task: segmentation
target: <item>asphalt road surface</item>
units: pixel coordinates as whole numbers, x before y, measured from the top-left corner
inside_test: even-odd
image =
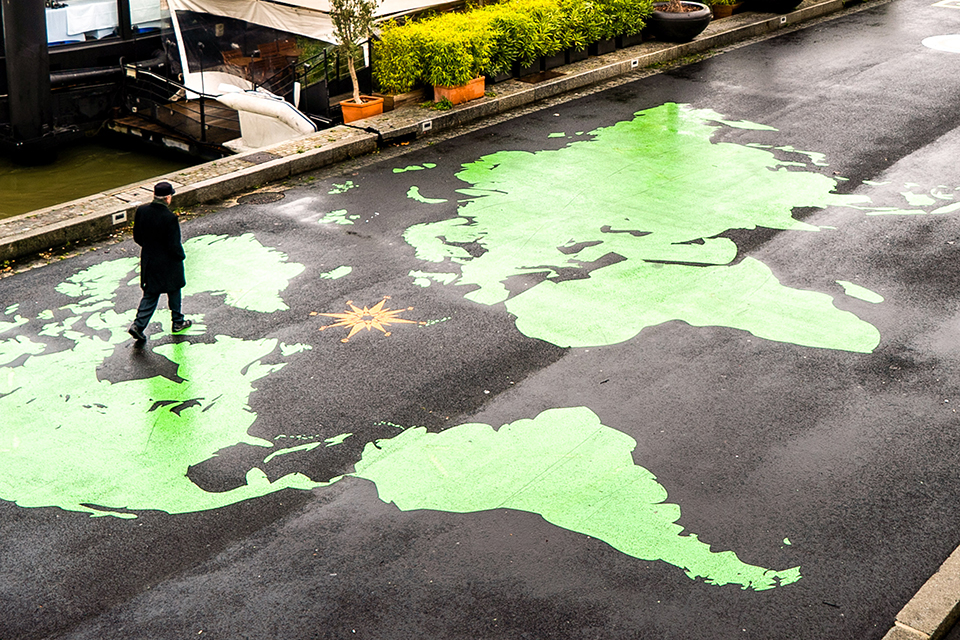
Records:
[[[960,542],[957,408],[960,404],[960,34],[960,3],[898,0],[428,145],[341,174],[310,176],[183,223],[188,277],[184,309],[196,326],[174,337],[162,303],[142,349],[125,334],[138,299],[136,247],[130,240],[0,280],[0,638],[304,638],[751,639],[882,638],[897,612]]]

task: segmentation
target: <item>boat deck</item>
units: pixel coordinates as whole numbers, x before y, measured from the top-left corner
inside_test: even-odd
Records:
[[[163,146],[178,149],[200,156],[221,157],[231,152],[222,145],[241,136],[238,111],[212,101],[205,101],[202,108],[198,100],[175,101],[158,107],[155,114],[137,113],[112,120],[106,125],[110,130],[126,135],[138,137]]]

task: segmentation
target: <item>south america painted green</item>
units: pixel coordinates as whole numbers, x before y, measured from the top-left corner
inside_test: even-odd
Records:
[[[405,511],[423,509],[462,513],[502,509],[512,509],[536,513],[552,524],[602,540],[623,553],[644,560],[660,560],[683,569],[690,578],[701,578],[713,585],[738,584],[744,589],[764,590],[796,582],[801,576],[799,567],[778,571],[744,563],[732,551],[714,552],[695,535],[681,533],[679,505],[666,503],[667,493],[652,473],[634,463],[632,454],[638,443],[629,436],[606,426],[586,407],[547,410],[533,419],[519,420],[495,430],[487,424],[464,424],[433,434],[422,428],[410,428],[393,438],[367,444],[353,475],[375,482],[380,499]]]
[[[472,186],[459,191],[468,197],[455,218],[412,226],[404,235],[422,260],[445,265],[437,271],[460,270],[455,285],[470,289],[464,297],[487,306],[504,302],[521,333],[565,347],[609,345],[630,339],[649,326],[677,319],[695,326],[724,326],[743,330],[765,339],[815,347],[870,353],[879,343],[879,330],[851,313],[836,308],[830,294],[784,287],[767,266],[750,256],[737,261],[738,246],[720,234],[730,230],[763,228],[814,232],[819,229],[792,218],[795,207],[858,206],[867,198],[835,193],[836,180],[822,173],[796,170],[766,148],[710,141],[718,128],[770,129],[750,122],[732,122],[711,111],[668,104],[637,113],[634,119],[590,132],[591,136],[556,150],[498,152],[466,165],[456,176]],[[722,169],[726,184],[702,182],[715,169]],[[537,276],[512,290],[508,286],[515,276]],[[418,270],[417,284],[431,284]],[[482,252],[465,247],[475,242]]]

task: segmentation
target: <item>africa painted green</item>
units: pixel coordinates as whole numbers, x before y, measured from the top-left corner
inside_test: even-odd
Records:
[[[497,152],[467,165],[456,176],[472,186],[459,191],[468,197],[455,218],[412,226],[404,235],[421,260],[442,265],[433,281],[445,282],[451,271],[460,271],[454,285],[470,289],[464,297],[487,306],[504,303],[522,333],[565,347],[608,345],[630,340],[645,328],[676,319],[694,326],[722,326],[740,329],[769,340],[856,352],[870,352],[879,344],[879,330],[852,313],[838,309],[829,294],[784,287],[766,265],[750,256],[739,261],[737,245],[720,234],[730,230],[759,228],[815,232],[820,229],[793,218],[794,207],[849,206],[868,209],[866,197],[836,194],[836,179],[814,171],[790,170],[800,163],[782,161],[768,148],[710,141],[720,127],[762,130],[770,127],[742,121],[729,121],[712,111],[668,104],[637,113],[634,119],[600,129],[558,150]],[[691,168],[723,166],[731,186],[711,185],[709,197],[703,195],[702,172]],[[432,280],[421,269],[415,279],[426,287]],[[817,166],[823,163],[816,154],[807,154]],[[466,249],[474,243],[483,249],[479,252]]]
[[[694,534],[682,534],[679,505],[666,503],[667,493],[652,473],[634,463],[632,453],[638,444],[629,436],[601,424],[599,418],[586,407],[547,410],[533,419],[519,420],[496,430],[487,424],[466,424],[431,434],[423,428],[411,428],[392,438],[367,444],[353,475],[374,482],[381,500],[391,502],[404,511],[424,509],[463,513],[500,509],[510,509],[531,512],[560,527],[600,539],[625,554],[644,560],[661,560],[684,570],[688,576],[715,585],[737,584],[744,589],[764,590],[796,582],[801,576],[799,567],[776,571],[742,562],[733,551],[714,552]]]

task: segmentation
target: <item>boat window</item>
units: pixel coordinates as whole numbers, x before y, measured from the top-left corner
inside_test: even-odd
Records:
[[[120,7],[129,8],[132,33],[135,35],[158,31],[161,26],[161,0],[45,0],[45,7],[48,43],[53,46],[100,40],[119,36],[121,32],[120,18],[121,14]]]

